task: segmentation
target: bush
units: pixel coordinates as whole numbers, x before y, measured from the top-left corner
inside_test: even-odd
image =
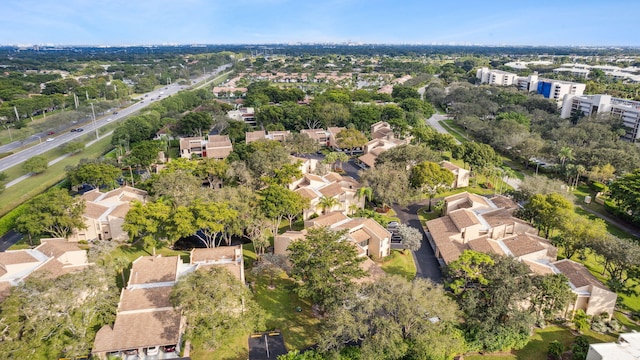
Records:
[[[620,332],[623,328],[622,324],[618,321],[615,319],[613,319],[607,323],[608,326],[612,333],[613,332]]]
[[[590,328],[590,317],[581,309],[575,312],[573,320],[577,330],[581,332],[584,332]]]
[[[596,332],[602,333],[606,333],[608,331],[608,327],[600,316],[594,316],[591,323],[591,329]]]
[[[572,360],[585,360],[589,349],[589,342],[586,337],[581,335],[575,338],[572,348]]]
[[[549,358],[558,360],[562,359],[562,354],[565,350],[565,348],[563,344],[556,340],[554,340],[549,344],[547,352]]]

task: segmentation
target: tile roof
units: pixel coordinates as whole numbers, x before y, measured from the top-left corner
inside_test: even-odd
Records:
[[[593,275],[589,272],[587,268],[580,264],[571,260],[564,259],[553,263],[556,268],[569,279],[569,280],[577,289],[586,286],[594,286],[603,289],[610,290],[605,286]]]
[[[328,226],[330,227],[335,224],[342,221],[349,219],[348,217],[341,212],[337,211],[333,211],[315,218],[307,221],[314,223],[314,226]]]
[[[177,280],[177,268],[179,261],[179,256],[163,257],[159,255],[157,256],[141,256],[133,262],[128,286],[139,284],[146,284],[160,282],[172,282]]]
[[[354,241],[358,243],[362,242],[371,238],[371,237],[366,231],[362,229],[359,229],[355,231],[348,234]]]
[[[38,262],[39,260],[35,258],[31,255],[25,251],[18,250],[12,251],[0,252],[0,265],[12,265],[24,263]]]
[[[266,135],[266,131],[262,130],[258,130],[260,131],[246,132],[245,135],[245,141],[246,143],[250,143],[250,142],[262,139],[265,139]]]
[[[480,222],[474,213],[468,210],[464,209],[459,209],[449,213],[451,220],[460,231],[465,228],[473,225],[480,224]]]
[[[505,196],[500,195],[496,195],[488,199],[492,202],[499,208],[511,209],[514,210],[518,208],[518,204],[511,199]]]
[[[374,168],[375,166],[375,161],[377,158],[378,157],[374,154],[370,152],[370,153],[365,154],[358,157],[358,161],[359,160],[366,165],[371,168]]]
[[[365,218],[364,221],[365,230],[372,233],[373,234],[380,239],[389,238],[391,237],[391,233],[385,228],[381,225],[372,219],[368,218]]]
[[[56,259],[51,259],[45,263],[37,269],[34,273],[50,278],[56,278],[63,275],[84,270],[90,265],[88,264],[80,266],[66,266],[62,263]]]
[[[123,219],[125,218],[128,212],[131,207],[130,203],[125,203],[118,206],[109,213],[109,217],[110,216]]]
[[[327,197],[334,197],[343,193],[344,193],[344,189],[341,187],[339,183],[335,182],[330,184],[319,189],[318,190],[321,194]]]
[[[295,190],[294,191],[302,196],[311,200],[318,198],[319,198],[319,196],[314,190],[304,187],[303,187]]]
[[[80,251],[84,251],[75,243],[69,242],[63,238],[56,238],[52,239],[42,239],[41,244],[36,249],[47,256],[57,258],[67,252]]]
[[[195,248],[191,251],[190,258],[190,263],[193,264],[200,262],[214,261],[225,260],[231,260],[235,258],[236,250],[241,249],[241,245],[236,246],[221,246],[214,248]]]
[[[81,197],[87,201],[94,201],[103,195],[98,189],[95,189],[84,193]]]
[[[500,247],[500,246],[493,241],[489,240],[488,236],[485,236],[468,241],[467,244],[471,250],[488,254],[492,253],[500,255],[505,255],[504,251]]]
[[[173,308],[169,296],[172,289],[171,285],[162,287],[141,288],[133,289],[123,289],[121,295],[118,311],[120,316],[121,312],[161,308]]]
[[[458,229],[449,216],[445,216],[443,217],[427,221],[426,225],[439,251],[442,258],[447,264],[456,260],[462,253],[462,247],[455,244],[450,238],[452,236],[461,234]]]
[[[526,234],[518,234],[506,239],[501,240],[503,243],[515,257],[519,257],[536,252],[541,251],[546,249],[538,240],[531,237]]]
[[[118,314],[112,329],[108,324],[104,326],[97,332],[92,352],[95,353],[107,352],[120,350],[177,344],[180,338],[180,330],[181,316],[179,310],[167,310],[163,311],[157,311],[133,313],[129,314]]]
[[[452,171],[461,169],[462,168],[450,162],[446,161],[441,161],[440,163],[441,167],[445,168]]]
[[[87,202],[86,205],[85,210],[83,214],[86,217],[92,219],[98,219],[109,210],[109,207],[97,204],[98,203],[91,202]]]

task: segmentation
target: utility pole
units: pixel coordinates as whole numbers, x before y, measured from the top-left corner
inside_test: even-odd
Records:
[[[96,134],[96,139],[99,139],[98,128],[96,124],[96,118],[95,114],[94,105],[92,102],[91,105],[93,118],[93,122]]]

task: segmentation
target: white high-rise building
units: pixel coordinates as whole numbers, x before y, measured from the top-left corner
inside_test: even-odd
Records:
[[[590,116],[600,114],[609,114],[622,120],[627,132],[624,137],[626,141],[637,142],[640,137],[639,129],[640,125],[640,102],[612,97],[611,95],[599,94],[597,95],[589,95],[577,96],[569,95],[564,98],[561,113],[561,118],[569,118],[574,112],[579,111],[585,116]]]

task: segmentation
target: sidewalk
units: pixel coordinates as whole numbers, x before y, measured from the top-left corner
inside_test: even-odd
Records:
[[[613,217],[613,216],[603,214],[596,212],[588,207],[587,205],[583,204],[579,204],[578,206],[589,213],[601,218],[607,222],[612,224],[623,230],[629,234],[637,238],[640,238],[640,228],[632,224],[629,224]]]

